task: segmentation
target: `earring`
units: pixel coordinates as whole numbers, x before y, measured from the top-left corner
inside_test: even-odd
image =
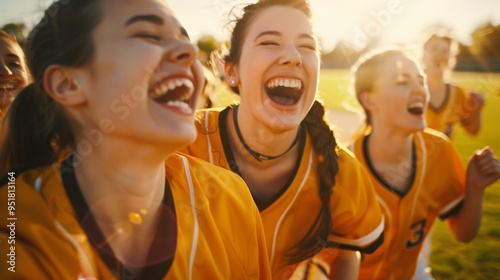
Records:
[[[236,82],[235,81],[233,78],[230,82],[232,86],[234,86]]]

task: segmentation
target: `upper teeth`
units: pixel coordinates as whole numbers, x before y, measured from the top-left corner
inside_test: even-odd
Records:
[[[417,102],[412,104],[408,107],[411,108],[422,108],[424,107],[424,103],[422,102]]]
[[[0,85],[0,89],[9,89],[7,90],[13,89],[15,88],[13,84],[3,84],[5,85]]]
[[[268,82],[266,86],[269,88],[275,88],[279,86],[284,87],[288,87],[292,88],[301,89],[302,88],[302,84],[300,80],[296,79],[288,78],[275,78]]]
[[[178,87],[184,86],[188,88],[189,90],[178,100],[188,100],[191,95],[194,89],[194,85],[193,85],[192,81],[186,78],[174,78],[176,79],[171,79],[163,83],[151,92],[151,95],[155,98],[159,97],[168,93],[168,91],[173,90]]]

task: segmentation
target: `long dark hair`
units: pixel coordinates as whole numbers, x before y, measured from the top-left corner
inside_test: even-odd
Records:
[[[55,2],[46,10],[42,19],[31,31],[27,41],[26,56],[33,83],[25,87],[16,97],[7,114],[7,132],[0,151],[0,174],[15,170],[22,170],[47,165],[57,160],[62,150],[69,146],[74,144],[74,138],[63,110],[45,93],[43,82],[45,70],[51,65],[57,64],[64,66],[79,66],[84,64],[92,58],[94,51],[94,45],[91,38],[91,32],[102,18],[99,0],[60,0]]]
[[[319,158],[318,170],[317,171],[320,179],[319,188],[319,196],[322,203],[321,209],[314,220],[312,225],[308,230],[306,234],[288,253],[287,260],[290,263],[296,263],[311,257],[317,253],[327,242],[332,229],[332,217],[330,205],[330,198],[335,182],[335,177],[338,172],[338,156],[336,152],[337,146],[333,133],[324,119],[325,112],[323,105],[316,100],[311,109],[303,122],[305,125],[313,141],[313,146]],[[225,63],[237,63],[241,57],[242,47],[249,27],[261,11],[273,6],[282,6],[291,7],[299,10],[305,14],[308,18],[311,18],[311,12],[310,7],[306,0],[262,0],[256,3],[246,6],[241,17],[235,21],[230,42],[229,52],[224,58]],[[239,93],[237,87],[230,87],[235,93]]]

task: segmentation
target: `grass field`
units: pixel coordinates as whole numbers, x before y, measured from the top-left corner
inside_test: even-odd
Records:
[[[468,244],[456,242],[447,226],[440,220],[436,222],[433,238],[433,248],[431,256],[431,265],[435,279],[454,279],[481,280],[500,279],[500,182],[497,182],[486,191],[486,197],[484,203],[482,224],[478,235],[474,241]],[[486,103],[483,113],[483,125],[480,134],[475,138],[468,136],[459,126],[455,131],[454,141],[464,163],[475,149],[488,145],[500,155],[500,127],[498,123],[500,119],[500,74],[480,73],[453,73],[453,80],[466,89],[478,89],[486,95]],[[341,109],[346,108],[352,111],[360,110],[354,97],[348,93],[349,85],[349,72],[344,70],[323,70],[321,74],[321,80],[319,88],[320,96],[327,108],[334,109]]]
[[[435,224],[432,246],[431,263],[433,274],[436,280],[483,280],[500,279],[500,182],[497,182],[486,191],[486,197],[484,203],[482,224],[478,235],[474,241],[468,244],[456,242],[444,222],[438,220]],[[498,123],[500,119],[500,74],[482,73],[454,73],[452,77],[454,82],[466,89],[475,89],[481,91],[486,96],[486,104],[483,110],[483,124],[480,134],[474,138],[465,134],[460,126],[455,129],[454,141],[462,159],[465,163],[474,150],[488,145],[500,155],[500,127]],[[357,116],[352,112],[361,112],[354,95],[349,94],[350,85],[349,74],[348,70],[322,70],[320,79],[319,92],[319,97],[330,111],[340,112],[345,111],[350,112],[347,122],[353,121],[352,116]],[[224,106],[232,103],[238,98],[233,95],[222,94],[216,97],[215,105]],[[336,124],[336,128],[342,132],[354,125],[335,121],[331,116],[330,121]],[[342,134],[344,139],[349,137]]]

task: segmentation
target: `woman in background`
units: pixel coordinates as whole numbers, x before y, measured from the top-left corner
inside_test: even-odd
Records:
[[[0,119],[5,113],[18,91],[28,84],[28,74],[24,52],[15,39],[14,39],[1,29],[0,32]]]
[[[425,42],[423,48],[423,68],[426,75],[427,86],[430,94],[429,106],[426,115],[428,127],[444,132],[448,137],[452,136],[454,125],[461,124],[467,133],[471,135],[478,135],[481,125],[481,113],[485,100],[481,93],[475,92],[465,93],[463,89],[447,81],[447,72],[453,68],[455,59],[457,52],[457,42],[450,36],[434,33]]]
[[[429,97],[424,74],[413,60],[400,50],[375,51],[362,57],[354,68],[354,85],[357,98],[366,113],[366,133],[357,139],[351,147],[355,155],[369,171],[385,218],[385,240],[381,247],[371,255],[364,255],[362,259],[359,279],[410,279],[414,276],[418,257],[422,244],[437,216],[446,220],[450,229],[458,241],[470,242],[476,235],[480,226],[484,193],[486,188],[500,178],[500,162],[487,146],[472,155],[465,170],[457,152],[447,136],[437,131],[426,128],[425,114]]]

